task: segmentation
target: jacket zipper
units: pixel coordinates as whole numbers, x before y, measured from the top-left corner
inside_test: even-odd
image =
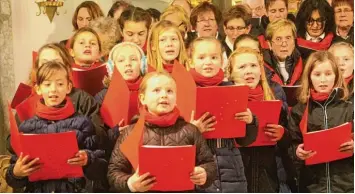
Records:
[[[334,95],[333,95],[332,99],[326,102],[324,107],[319,103],[317,101],[313,101],[316,102],[321,107],[324,113],[324,122],[325,130],[328,129],[327,114],[327,110],[326,112],[327,104],[328,106],[330,102],[335,98],[336,94]],[[326,166],[326,192],[329,193],[331,192],[330,175],[330,171],[329,164],[327,161]]]

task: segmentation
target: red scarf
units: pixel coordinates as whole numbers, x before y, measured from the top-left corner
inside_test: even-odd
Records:
[[[350,82],[354,77],[353,73],[352,75],[347,78],[345,78],[346,85],[347,84],[351,83]]]
[[[326,101],[329,97],[330,93],[321,93],[317,92],[313,89],[311,89],[311,95],[312,99],[319,102],[323,102]]]
[[[64,107],[59,108],[53,107],[49,107],[45,105],[42,101],[43,101],[43,98],[40,99],[37,103],[36,110],[36,114],[38,117],[53,121],[56,121],[65,119],[71,116],[75,113],[75,110],[72,102],[70,98],[68,97],[66,97]]]
[[[142,77],[140,76],[135,80],[126,80],[127,85],[130,91],[138,91],[139,89],[139,87],[142,81]]]
[[[102,63],[100,62],[96,62],[94,63],[90,66],[81,66],[75,63],[72,64],[72,68],[76,68],[82,70],[90,70],[98,67],[102,65]]]
[[[332,42],[334,35],[334,34],[330,32],[330,33],[327,34],[322,41],[318,42],[313,42],[309,40],[304,39],[300,37],[297,38],[297,44],[301,47],[302,47],[317,51],[327,50],[330,46]]]
[[[221,68],[218,73],[215,76],[211,77],[205,77],[197,72],[196,71],[195,69],[190,69],[190,72],[193,77],[193,78],[198,85],[203,87],[208,86],[217,86],[223,81],[224,77],[224,73]]]
[[[251,88],[249,89],[248,100],[249,101],[263,101],[264,99],[264,93],[263,89],[259,83],[255,89],[251,89]]]
[[[177,120],[180,115],[180,112],[176,106],[173,110],[173,111],[164,115],[158,116],[154,115],[147,110],[147,107],[144,107],[145,115],[145,119],[148,123],[159,126],[160,127],[166,127],[171,126],[175,124]]]
[[[163,68],[169,73],[172,73],[174,65],[179,62],[177,61],[179,60],[173,60],[175,61],[171,64],[163,64]]]

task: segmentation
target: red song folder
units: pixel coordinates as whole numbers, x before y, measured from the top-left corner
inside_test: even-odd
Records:
[[[62,133],[44,134],[24,134],[20,133],[16,124],[15,119],[10,107],[8,107],[9,113],[10,125],[11,141],[11,145],[16,154],[19,156],[22,151],[23,156],[29,155],[30,159],[39,158],[39,162],[41,166],[40,170],[34,173],[29,176],[29,180],[32,182],[42,180],[82,177],[83,175],[82,167],[67,164],[67,160],[75,156],[75,154],[79,151],[75,131],[66,132]]]
[[[132,91],[130,92],[128,87],[125,81],[121,75],[115,67],[110,84],[100,109],[100,113],[104,122],[111,128],[118,124],[123,118],[126,126],[130,123],[131,118],[139,112],[138,107],[138,91]]]
[[[23,83],[20,83],[16,91],[12,101],[11,104],[11,108],[15,109],[16,107],[17,106],[26,99],[31,96],[32,92],[32,87]]]
[[[278,124],[282,105],[282,102],[278,100],[273,100],[275,101],[252,101],[248,102],[248,107],[254,115],[256,115],[259,124],[257,137],[255,141],[247,147],[262,146],[267,146],[274,145],[277,143],[272,141],[271,142],[270,137],[269,137],[265,134],[265,130],[264,130],[267,124]]]
[[[192,190],[194,189],[194,185],[190,179],[190,173],[192,173],[194,169],[195,165],[196,149],[195,145],[177,146],[153,146],[145,145],[140,147],[139,152],[139,174],[141,175],[149,172],[152,176],[156,178],[156,185],[150,190],[159,191],[181,191]]]
[[[172,70],[171,76],[175,79],[177,87],[177,95],[176,100],[177,106],[180,112],[180,114],[186,121],[190,121],[192,111],[195,110],[196,104],[196,85],[194,80],[190,73],[189,73],[183,65],[179,63],[175,63],[173,67],[173,72]]]
[[[95,95],[104,88],[103,82],[103,78],[108,74],[107,69],[105,64],[102,65],[92,69],[84,70],[76,68],[72,68],[73,82],[74,87],[79,88],[85,91],[93,96]]]
[[[40,96],[36,94],[32,94],[29,98],[26,99],[22,102],[15,108],[18,116],[21,122],[29,119],[35,116],[36,110],[36,105],[39,100],[40,100],[41,96]]]
[[[310,132],[303,134],[304,146],[304,150],[309,150],[316,151],[316,154],[305,161],[306,165],[310,165],[329,162],[342,159],[350,157],[354,154],[350,153],[339,152],[340,145],[351,140],[352,123],[348,122],[339,126],[328,129],[318,131]]]
[[[212,115],[216,117],[217,124],[214,126],[215,130],[213,131],[203,133],[203,136],[208,139],[215,138],[229,138],[244,137],[246,133],[246,123],[235,119],[235,114],[241,112],[247,111],[248,95],[249,86],[215,86],[213,87],[197,87],[197,91],[196,114],[195,119],[200,118],[205,112],[209,112]]]
[[[297,90],[302,86],[298,85],[294,85],[296,86],[282,86],[282,87],[284,91],[286,96],[286,100],[289,107],[291,107],[295,106],[298,102],[297,95]]]

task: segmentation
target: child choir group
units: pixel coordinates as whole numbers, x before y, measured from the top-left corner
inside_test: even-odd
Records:
[[[68,159],[68,164],[82,167],[85,177],[30,181],[28,177],[41,170],[41,159],[22,154],[15,154],[12,149],[11,138],[8,138],[8,150],[13,154],[5,175],[6,183],[15,190],[27,192],[154,192],[153,188],[157,183],[155,177],[148,173],[139,173],[139,168],[134,168],[121,145],[133,132],[139,116],[135,116],[129,121],[123,120],[111,128],[103,122],[99,110],[105,99],[114,72],[118,71],[126,83],[130,92],[138,92],[139,111],[145,118],[142,145],[169,146],[196,145],[195,167],[190,174],[190,180],[195,186],[190,192],[354,192],[353,137],[349,136],[347,140],[338,145],[339,152],[349,153],[349,157],[307,166],[305,161],[317,155],[317,151],[305,149],[301,124],[307,114],[306,131],[311,132],[330,129],[354,120],[353,104],[354,44],[353,12],[354,4],[353,0],[333,0],[331,4],[324,0],[304,0],[301,4],[297,15],[288,14],[288,0],[265,0],[266,15],[259,18],[252,18],[252,9],[246,4],[238,4],[223,12],[211,3],[203,2],[192,8],[187,0],[175,0],[161,13],[153,8],[145,10],[122,1],[114,3],[106,18],[98,5],[92,1],[86,1],[80,4],[75,11],[72,21],[75,33],[68,40],[43,45],[39,50],[27,84],[33,88],[33,95],[39,96],[33,118],[22,121],[17,120],[20,132],[27,134],[42,134],[75,131],[79,148],[78,154]],[[263,132],[276,145],[270,146],[249,146],[257,139],[259,119],[249,108],[240,112],[235,112],[234,118],[245,123],[245,137],[205,139],[203,134],[216,130],[216,117],[207,112],[200,117],[182,118],[177,103],[177,93],[183,93],[186,99],[190,95],[182,90],[177,91],[179,83],[172,76],[176,65],[183,66],[195,82],[197,87],[238,87],[242,85],[248,87],[248,102],[280,100],[282,104],[279,122],[266,124]],[[107,76],[102,80],[103,86],[101,91],[93,95],[72,85],[72,69],[85,71],[94,69],[103,65],[107,67]],[[299,86],[296,104],[288,104],[284,87]],[[118,98],[114,104],[125,103]],[[165,178],[175,181],[173,176]],[[210,100],[214,101],[214,96],[209,96]],[[157,169],[163,164],[156,164]]]

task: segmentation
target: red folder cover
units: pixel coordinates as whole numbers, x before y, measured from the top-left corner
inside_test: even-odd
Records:
[[[130,92],[128,87],[125,81],[120,74],[116,68],[115,68],[113,73],[111,82],[100,109],[100,113],[102,117],[104,122],[111,128],[118,124],[123,118],[125,125],[129,124],[131,119],[134,115],[138,114],[138,91]]]
[[[276,101],[254,101],[248,102],[248,107],[254,115],[256,115],[259,124],[258,133],[257,137],[255,142],[248,146],[248,147],[261,146],[267,146],[274,145],[277,143],[272,141],[271,141],[269,137],[265,134],[265,130],[264,130],[267,124],[278,124],[279,122],[280,113],[282,105],[282,102],[278,100],[274,100]]]
[[[235,114],[239,112],[243,112],[247,110],[248,96],[248,86],[215,86],[213,87],[197,87],[197,91],[196,114],[195,119],[200,118],[205,112],[209,112],[211,114],[216,117],[217,124],[215,126],[215,130],[213,131],[203,133],[203,136],[208,139],[215,138],[227,138],[244,137],[246,133],[246,123],[235,119]]]
[[[156,185],[150,190],[159,191],[177,191],[194,190],[194,185],[190,179],[190,173],[193,172],[195,165],[196,148],[194,145],[178,146],[153,146],[145,145],[140,147],[139,152],[139,170],[140,175],[149,172],[152,176],[156,178]]]
[[[36,94],[32,94],[31,96],[22,102],[15,108],[18,116],[21,122],[22,121],[27,120],[35,116],[36,110],[36,105],[38,101],[38,100],[42,97]]]
[[[41,169],[28,177],[31,182],[42,180],[69,178],[83,177],[83,172],[82,167],[78,166],[68,165],[67,160],[75,156],[75,154],[79,151],[75,131],[68,132],[49,134],[20,134],[21,145],[23,149],[23,154],[28,155],[32,158],[40,158]]]
[[[107,71],[106,66],[104,63],[103,65],[99,66],[96,68],[85,70],[74,68],[72,68],[73,82],[74,87],[79,88],[85,91],[93,96],[95,95],[104,88],[103,82],[103,78],[107,75]]]
[[[34,181],[56,179],[67,178],[82,177],[83,175],[82,167],[74,166],[67,164],[67,160],[75,156],[79,149],[77,143],[76,135],[75,131],[65,132],[66,133],[43,134],[23,134],[19,132],[14,116],[11,110],[10,106],[8,106],[10,125],[11,141],[11,145],[16,154],[19,155],[23,151],[24,156],[29,155],[31,159],[38,157],[40,159],[41,169],[29,176],[29,180],[33,182]]]
[[[190,121],[191,117],[191,113],[194,109],[195,111],[196,103],[196,85],[194,80],[190,73],[189,73],[183,65],[179,63],[175,63],[173,67],[173,70],[171,76],[175,79],[177,87],[177,106],[180,112],[180,114],[186,121]]]
[[[20,83],[16,91],[12,101],[11,104],[11,108],[16,109],[14,108],[26,99],[31,96],[32,92],[32,87],[27,85],[23,83]]]
[[[289,107],[291,107],[295,106],[298,102],[297,95],[298,97],[297,92],[298,88],[302,87],[300,85],[296,85],[294,86],[282,86],[283,89],[286,95],[286,100]]]
[[[303,134],[304,146],[304,150],[310,150],[318,152],[313,156],[305,161],[306,165],[310,165],[329,162],[342,159],[350,157],[354,154],[350,153],[339,152],[340,145],[346,142],[351,140],[352,123],[349,122],[342,125],[328,129],[318,131],[310,132]]]

